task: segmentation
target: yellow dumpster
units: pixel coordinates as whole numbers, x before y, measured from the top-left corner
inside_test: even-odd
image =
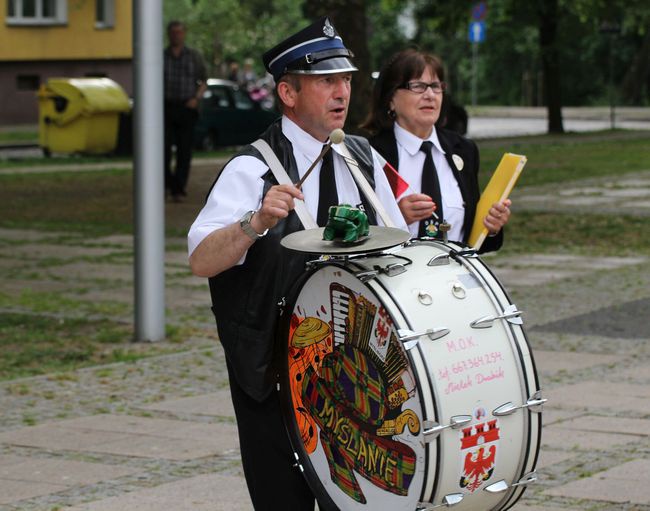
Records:
[[[103,154],[112,152],[116,148],[120,113],[131,110],[129,98],[119,84],[108,78],[51,78],[38,90],[39,110],[39,144],[46,155],[53,153],[72,153]]]

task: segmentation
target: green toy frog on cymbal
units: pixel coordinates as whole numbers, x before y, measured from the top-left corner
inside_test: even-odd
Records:
[[[361,240],[369,235],[369,223],[366,213],[360,209],[347,204],[338,204],[340,205],[330,207],[328,211],[328,221],[323,233],[323,240],[330,241],[341,241],[345,243],[353,243]]]

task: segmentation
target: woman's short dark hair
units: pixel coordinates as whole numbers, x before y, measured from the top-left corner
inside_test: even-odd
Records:
[[[444,69],[441,61],[437,56],[414,49],[407,49],[394,54],[384,65],[375,83],[372,96],[370,112],[361,127],[366,129],[373,134],[383,130],[392,128],[395,119],[390,110],[390,103],[397,89],[414,78],[418,78],[424,73],[425,69],[430,68],[440,81],[444,81]]]

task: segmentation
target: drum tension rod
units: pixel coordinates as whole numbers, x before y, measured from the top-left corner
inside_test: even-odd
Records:
[[[419,338],[426,336],[431,340],[436,340],[441,338],[448,334],[451,331],[447,328],[441,327],[443,328],[431,328],[421,332],[417,332],[407,329],[398,329],[397,333],[400,341],[404,344],[404,349],[409,350],[415,347],[419,341]]]
[[[505,491],[510,488],[520,486],[524,486],[533,483],[537,482],[538,478],[537,473],[534,471],[526,474],[516,482],[508,485],[505,480],[501,480],[494,483],[484,488],[485,491],[492,493],[497,493]]]
[[[464,499],[464,494],[460,493],[453,493],[444,496],[442,500],[441,504],[433,505],[432,503],[424,502],[419,502],[416,508],[416,511],[426,511],[437,508],[444,507],[451,507],[460,503]]]
[[[476,251],[472,249],[457,251],[452,249],[449,253],[440,253],[434,256],[428,261],[427,266],[439,266],[446,265],[450,264],[450,259],[454,259],[458,264],[462,264],[460,260],[463,257],[468,257],[475,258],[479,256]]]
[[[382,267],[375,265],[373,270],[368,270],[356,273],[355,276],[356,277],[363,282],[366,282],[376,277],[380,274],[384,274],[387,276],[391,277],[399,275],[407,271],[405,264],[399,263],[395,263],[385,266],[387,267]]]
[[[434,256],[428,261],[427,266],[436,266],[449,265],[450,263],[450,254],[445,253],[441,253]]]
[[[457,415],[450,418],[450,423],[446,425],[439,425],[438,423],[431,421],[424,421],[423,427],[424,425],[423,434],[426,443],[430,442],[436,439],[442,431],[448,428],[455,429],[459,429],[472,421],[472,415]]]
[[[377,257],[389,257],[395,259],[400,259],[405,262],[398,262],[387,264],[385,267],[377,264],[373,265],[373,269],[357,272],[354,276],[363,282],[366,282],[376,277],[380,274],[383,274],[389,277],[393,277],[404,273],[407,271],[407,267],[413,263],[412,259],[396,254],[382,253],[384,254],[378,254]]]
[[[526,403],[518,406],[513,404],[512,402],[508,402],[496,408],[492,411],[493,416],[505,416],[513,413],[520,409],[528,408],[530,411],[538,413],[542,411],[542,406],[547,400],[546,398],[542,398],[541,390],[538,390],[528,399]]]
[[[459,251],[455,251],[455,255],[462,257],[477,258],[478,256],[478,252],[474,249],[464,249]]]
[[[519,311],[516,306],[516,305],[512,304],[505,308],[502,314],[495,316],[485,316],[475,320],[470,323],[470,328],[489,328],[493,326],[494,321],[501,319],[506,319],[510,324],[522,325],[523,321],[521,317],[524,311]]]

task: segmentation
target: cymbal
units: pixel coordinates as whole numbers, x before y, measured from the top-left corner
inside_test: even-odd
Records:
[[[322,239],[324,227],[297,231],[286,236],[281,241],[281,245],[289,249],[306,253],[327,255],[367,253],[381,251],[403,243],[410,239],[410,233],[401,229],[372,225],[368,236],[355,242],[330,241]]]

